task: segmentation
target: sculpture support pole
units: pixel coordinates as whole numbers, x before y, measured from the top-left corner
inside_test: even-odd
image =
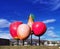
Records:
[[[40,45],[40,35],[39,37],[39,47]]]
[[[19,44],[19,39],[17,39],[17,47]]]
[[[31,47],[32,45],[32,32],[31,34]]]
[[[23,47],[24,45],[24,39],[23,41]]]

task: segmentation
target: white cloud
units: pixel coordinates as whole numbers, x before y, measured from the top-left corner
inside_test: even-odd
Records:
[[[58,10],[56,9],[60,9],[60,3],[58,4],[51,9],[53,11]]]
[[[33,3],[36,3],[40,0],[34,0]]]
[[[51,26],[46,29],[49,30],[51,29],[53,30],[56,29],[52,26]]]
[[[9,27],[10,23],[7,19],[0,19],[0,38],[3,38],[8,39],[12,38],[10,34],[9,35],[9,30],[4,30],[5,27]]]
[[[55,38],[56,38],[60,36],[56,35],[54,31],[50,30],[49,32],[48,30],[48,36]]]
[[[56,21],[56,19],[49,19],[42,22],[46,23],[51,23]]]
[[[34,35],[33,36],[34,39],[38,39],[38,37]]]
[[[8,30],[3,31],[5,30],[0,30],[0,38],[9,39],[13,38],[12,37],[9,32]]]
[[[47,36],[54,38],[59,38],[59,37],[54,31],[55,28],[53,27],[49,27],[47,30],[46,35],[47,33]]]
[[[46,4],[55,4],[59,3],[59,0],[52,0],[46,1],[48,0],[35,0],[31,2],[35,3]]]
[[[38,3],[43,4],[48,4],[48,1],[44,0],[46,1],[42,0],[34,0],[33,2],[34,4]]]
[[[12,39],[11,35],[8,33],[0,33],[0,38],[8,39]]]
[[[51,9],[49,10],[54,11],[60,8],[60,0],[48,0],[50,1],[44,0],[33,0],[32,3],[35,4],[39,3],[40,4],[49,5]],[[48,7],[47,6],[47,8],[48,8]]]
[[[9,27],[10,23],[7,19],[0,19],[0,28]]]
[[[47,37],[43,35],[43,36],[40,37],[40,39],[44,39],[44,41]]]
[[[0,30],[0,33],[4,32],[2,33],[6,32],[4,33],[8,33],[10,32],[6,30],[4,31],[5,30]]]
[[[60,38],[60,36],[55,33],[57,32],[54,32],[54,28],[55,29],[52,25],[51,27],[48,27],[46,32],[42,37],[41,35],[41,39],[46,40],[52,40],[54,38],[55,39]]]

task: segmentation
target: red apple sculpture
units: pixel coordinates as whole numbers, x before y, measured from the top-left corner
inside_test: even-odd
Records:
[[[34,33],[36,36],[40,36],[44,34],[46,30],[46,25],[42,22],[34,22],[32,26],[32,29]]]
[[[19,25],[19,26],[17,30],[17,34],[20,40],[25,40],[27,37],[28,39],[28,37],[30,34],[31,29],[30,28],[27,24],[23,24]]]
[[[18,21],[16,21],[10,24],[10,32],[11,36],[15,39],[18,39],[17,30],[18,26],[22,24],[22,22]]]

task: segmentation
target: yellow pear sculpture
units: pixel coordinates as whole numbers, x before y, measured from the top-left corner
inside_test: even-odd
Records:
[[[34,18],[32,14],[31,13],[28,19],[28,23],[27,23],[31,29],[32,32],[32,25],[34,22]]]

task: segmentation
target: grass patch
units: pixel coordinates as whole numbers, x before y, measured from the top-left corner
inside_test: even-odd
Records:
[[[0,46],[0,49],[59,49],[58,45],[57,47],[55,46],[52,47],[50,46]]]

